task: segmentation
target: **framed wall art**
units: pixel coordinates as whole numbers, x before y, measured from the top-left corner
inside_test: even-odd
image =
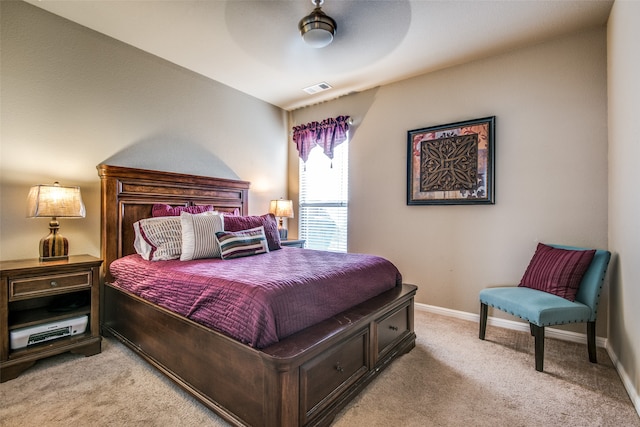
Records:
[[[495,172],[494,168],[495,152],[495,116],[408,131],[407,205],[484,204],[494,204],[494,188]]]

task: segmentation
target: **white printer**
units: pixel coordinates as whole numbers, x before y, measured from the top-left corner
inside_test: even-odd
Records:
[[[88,323],[88,316],[85,315],[76,317],[29,327],[20,328],[10,331],[10,346],[12,350],[20,349],[35,344],[60,338],[84,333]]]

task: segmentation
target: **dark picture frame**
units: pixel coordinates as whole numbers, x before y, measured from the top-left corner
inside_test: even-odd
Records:
[[[417,129],[408,131],[407,142],[407,205],[449,205],[472,204],[495,204],[494,190],[495,172],[495,116]]]

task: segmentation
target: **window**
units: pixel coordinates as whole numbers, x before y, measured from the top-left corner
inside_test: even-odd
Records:
[[[306,240],[305,248],[343,252],[347,252],[347,220],[348,198],[348,140],[335,147],[333,160],[329,159],[323,152],[322,147],[314,147],[310,152],[306,164],[300,160],[299,173],[300,180],[299,211],[299,232],[300,238]]]

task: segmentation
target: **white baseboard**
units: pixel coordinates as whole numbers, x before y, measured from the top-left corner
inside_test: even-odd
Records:
[[[623,365],[619,361],[618,357],[614,351],[608,343],[606,349],[612,361],[633,404],[640,418],[640,396],[637,392],[635,388],[631,379],[625,370]]]
[[[636,391],[630,378],[620,363],[615,353],[609,344],[607,338],[596,337],[596,345],[606,349],[639,416],[640,416],[640,397]],[[415,309],[460,319],[479,323],[479,315],[471,313],[439,307],[420,303],[414,303]],[[586,344],[587,340],[586,333],[584,334],[547,327],[545,330],[545,336],[567,341]],[[522,321],[516,321],[492,317],[488,317],[486,324],[514,330],[529,332],[530,330],[529,324]]]

